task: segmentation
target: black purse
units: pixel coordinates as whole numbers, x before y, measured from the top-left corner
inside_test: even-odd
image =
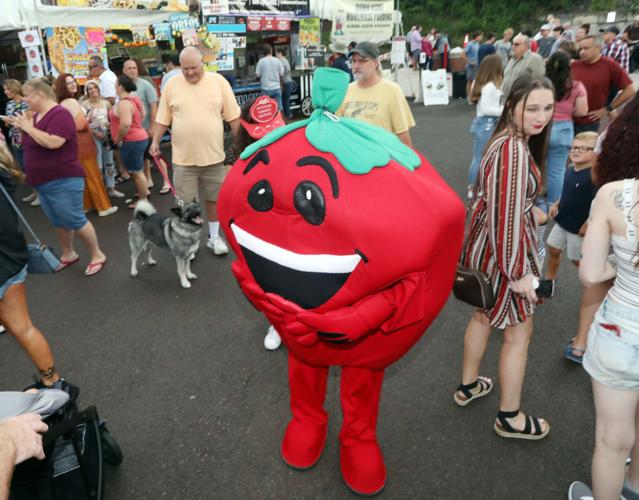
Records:
[[[21,212],[0,181],[0,188],[19,218],[32,236],[35,242],[27,245],[28,251],[28,256],[27,271],[32,274],[47,274],[56,272],[60,264],[60,261],[51,248],[42,243],[26,220]]]
[[[485,310],[494,307],[495,303],[495,298],[491,282],[487,274],[481,271],[476,270],[461,266],[458,266],[453,287],[453,295],[459,300],[476,308]]]

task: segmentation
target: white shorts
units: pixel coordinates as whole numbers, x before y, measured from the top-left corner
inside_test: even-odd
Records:
[[[619,304],[609,298],[605,298],[598,310],[589,331],[586,353],[584,355],[583,366],[590,376],[602,384],[616,389],[639,390],[639,310]]]
[[[565,230],[559,224],[555,224],[550,233],[546,241],[546,244],[551,247],[565,251],[569,259],[573,261],[580,261],[582,257],[581,250],[583,241],[583,237]]]

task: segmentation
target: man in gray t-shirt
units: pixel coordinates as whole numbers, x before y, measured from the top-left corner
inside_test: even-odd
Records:
[[[278,102],[278,109],[282,110],[282,84],[284,76],[284,69],[280,61],[276,58],[272,56],[272,48],[267,44],[262,51],[264,55],[258,62],[256,69],[256,75],[260,78],[261,88],[261,94],[270,96]]]

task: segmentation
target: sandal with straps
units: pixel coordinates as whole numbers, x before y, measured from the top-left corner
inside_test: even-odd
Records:
[[[472,400],[486,396],[493,390],[493,384],[488,378],[479,376],[476,381],[470,384],[460,384],[457,389],[454,395],[454,399],[455,403],[462,407],[468,405]],[[466,399],[459,398],[458,392],[460,392],[464,395]],[[480,390],[476,392],[472,392],[472,390],[478,387],[479,386]]]
[[[520,413],[519,409],[514,411],[499,411],[497,415],[498,422],[495,422],[494,427],[495,432],[500,436],[506,438],[511,438],[529,440],[540,440],[547,436],[550,430],[548,422],[541,418],[525,415],[525,426],[523,431],[514,429],[509,423],[507,419],[513,419]],[[542,431],[542,422],[546,424],[546,429]]]

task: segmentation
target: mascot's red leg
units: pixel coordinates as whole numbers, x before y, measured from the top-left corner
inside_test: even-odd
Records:
[[[328,415],[323,407],[326,393],[328,372],[328,367],[316,367],[305,364],[289,353],[288,359],[289,371],[289,383],[291,411],[293,416],[289,423],[282,443],[281,454],[284,461],[287,465],[297,469],[306,469],[312,467],[319,459],[323,450],[327,433]]]
[[[379,492],[384,488],[386,480],[386,469],[382,453],[376,438],[376,428],[380,396],[384,374],[383,370],[379,371],[353,367],[343,366],[341,374],[341,384],[340,393],[343,416],[343,425],[340,434],[340,461],[342,476],[347,486],[356,493],[366,495],[373,495]]]

